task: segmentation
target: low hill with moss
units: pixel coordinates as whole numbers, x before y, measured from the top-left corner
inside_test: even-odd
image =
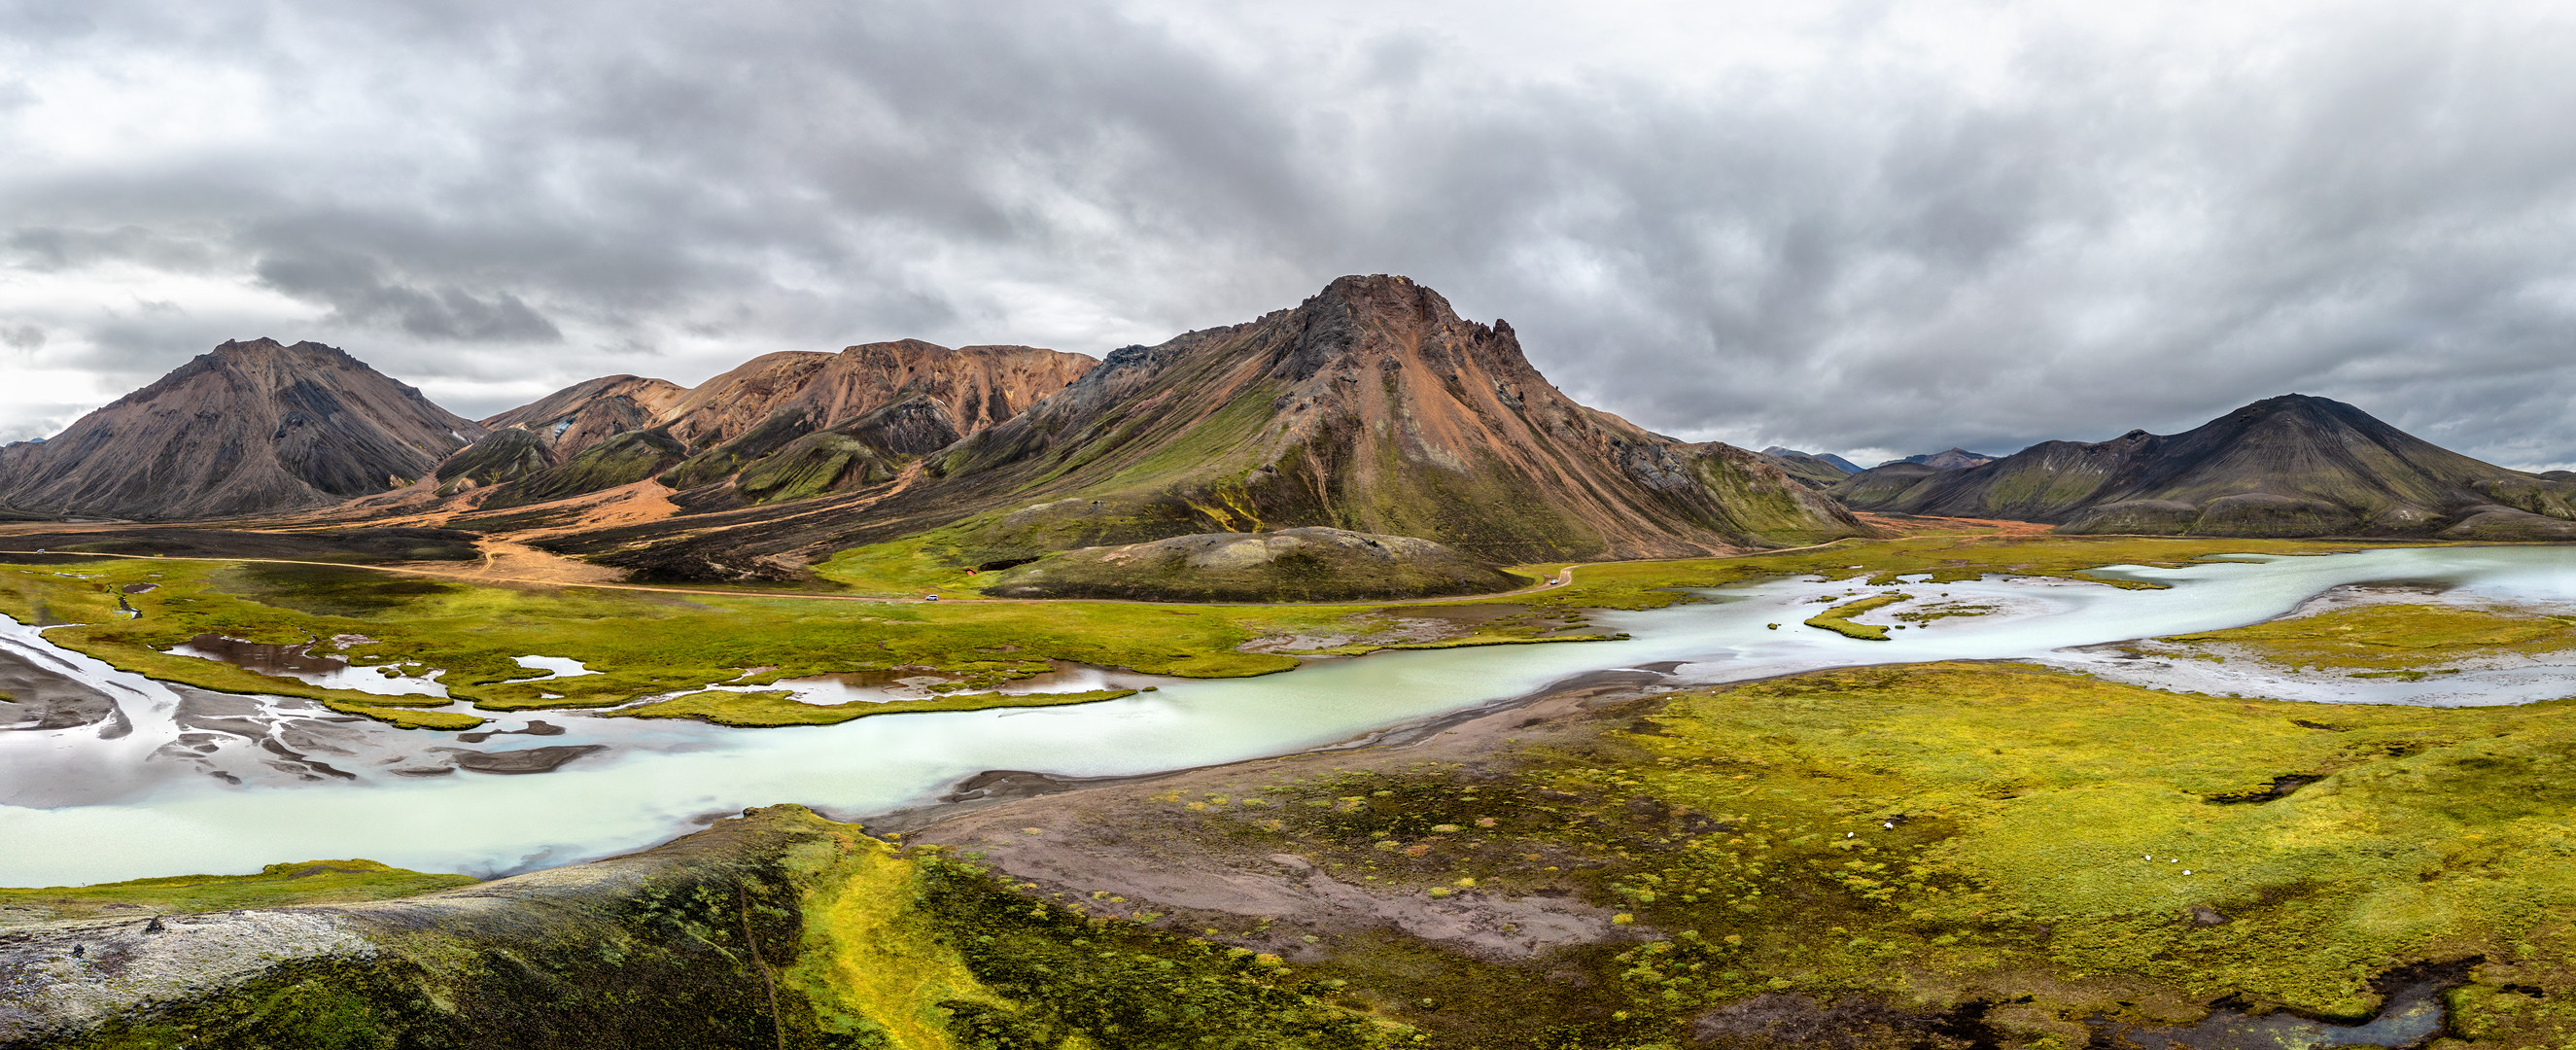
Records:
[[[1058,597],[1249,602],[1378,599],[1493,593],[1527,585],[1530,581],[1494,569],[1438,543],[1415,538],[1309,527],[1262,533],[1195,534],[1135,544],[1068,551],[1010,569],[982,592],[995,597]]]

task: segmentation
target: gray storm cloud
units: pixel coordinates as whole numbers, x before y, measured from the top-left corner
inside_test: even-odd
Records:
[[[1309,5],[1220,9],[1204,5],[24,3],[0,8],[0,354],[28,377],[0,436],[33,437],[227,337],[313,338],[340,345],[469,415],[494,411],[587,376],[628,370],[692,382],[757,353],[907,336],[1101,351],[1288,306],[1342,272],[1408,272],[1477,317],[1508,316],[1536,363],[1576,396],[1670,434],[1873,455],[2183,429],[2253,399],[2292,390],[2341,398],[2462,451],[2521,467],[2576,463],[2576,137],[2563,116],[2576,91],[2576,19],[2549,4],[2226,5],[2116,16],[2101,4],[1630,5]]]

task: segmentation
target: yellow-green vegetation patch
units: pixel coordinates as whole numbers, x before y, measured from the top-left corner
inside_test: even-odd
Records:
[[[706,691],[605,713],[612,716],[648,718],[689,718],[733,727],[768,727],[836,724],[864,717],[907,713],[1061,706],[1103,702],[1137,694],[1132,688],[1073,692],[1021,694],[981,693],[876,702],[854,701],[831,706],[797,702],[790,691]]]
[[[812,567],[816,575],[858,593],[896,597],[917,597],[930,592],[949,596],[973,596],[997,577],[967,560],[960,548],[941,531],[928,534],[840,551]]]
[[[1806,626],[1828,630],[1861,640],[1889,640],[1889,627],[1855,622],[1852,618],[1889,605],[1912,600],[1912,595],[1901,593],[1876,595],[1837,605],[1805,621]]]
[[[2229,629],[2174,637],[2164,640],[2193,645],[2225,645],[2245,650],[2268,661],[2296,669],[2352,670],[2421,677],[2426,669],[2475,658],[2512,655],[2533,656],[2576,650],[2576,618],[2507,608],[2417,604],[2374,604]]]
[[[1513,897],[1576,894],[1624,917],[1652,943],[1543,964],[1589,970],[1614,984],[1627,1014],[1677,1028],[1707,1009],[1773,990],[1834,1002],[1856,994],[1935,1013],[1973,1003],[2004,1004],[1983,1017],[2025,1046],[2085,1046],[2084,1017],[2187,1023],[2220,998],[2349,1021],[2377,1009],[2369,978],[2412,963],[2484,957],[2478,988],[2531,990],[2486,1016],[2499,1046],[2561,1045],[2576,1034],[2576,703],[2468,709],[2316,705],[2175,695],[2022,665],[1937,664],[1822,672],[1649,701],[1570,743],[1510,750],[1478,763],[1351,772],[1264,787],[1259,806],[1182,801],[1248,852],[1298,851],[1349,883]],[[1359,952],[1320,967],[1356,981],[1397,981],[1387,962]],[[1521,1010],[1543,1016],[1577,993],[1542,990]]]
[[[1341,1005],[1342,989],[1281,965],[1278,959],[1155,930],[1129,919],[1089,916],[1076,905],[1024,895],[973,863],[944,857],[933,847],[900,851],[844,825],[848,832],[792,852],[785,864],[803,891],[804,939],[795,964],[779,974],[779,990],[810,1004],[818,1031],[838,1045],[909,1050],[985,1047],[1040,1047],[1079,1050],[1113,1047],[1272,1046],[1349,1050],[1418,1045],[1410,1028],[1380,1022]]]
[[[0,905],[44,910],[59,918],[77,918],[118,912],[171,914],[375,900],[407,896],[476,883],[476,879],[462,875],[425,873],[394,868],[372,860],[354,859],[272,864],[253,875],[197,875],[164,877],[72,887],[0,888]]]

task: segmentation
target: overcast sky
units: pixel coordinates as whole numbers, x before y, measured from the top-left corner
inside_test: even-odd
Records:
[[[1879,458],[1952,446],[2006,453],[2036,440],[2184,430],[2252,399],[2292,391],[2342,398],[2431,440],[2513,467],[2576,466],[2576,7],[2560,3],[1497,3],[735,3],[427,2],[406,4],[0,0],[0,439],[40,436],[228,338],[317,339],[340,347],[476,417],[590,376],[627,371],[694,383],[757,353],[907,337],[1102,352],[1293,305],[1340,273],[1408,273],[1477,319],[1509,318],[1535,364],[1575,397],[1669,434]]]

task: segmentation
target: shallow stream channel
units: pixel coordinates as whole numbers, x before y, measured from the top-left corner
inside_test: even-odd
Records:
[[[0,736],[0,885],[63,885],[171,874],[245,872],[276,861],[361,856],[412,869],[496,875],[639,849],[746,806],[796,801],[845,818],[923,805],[984,770],[1026,770],[1069,778],[1132,775],[1294,753],[1525,696],[1581,675],[1617,670],[1678,688],[1841,666],[1953,659],[2029,659],[2150,685],[2329,702],[2514,703],[2576,695],[2576,668],[2526,667],[2488,678],[2452,675],[2435,684],[2173,679],[2203,671],[2103,647],[2113,642],[2226,628],[2275,618],[2334,588],[2377,583],[2417,584],[2451,599],[2576,608],[2576,547],[2451,547],[2226,560],[2173,569],[2118,567],[2104,573],[2166,585],[2141,591],[2063,579],[1998,579],[1902,587],[1920,600],[1990,607],[1990,612],[1929,621],[1872,642],[1800,625],[1830,598],[1881,592],[1856,581],[1784,578],[1704,592],[1707,600],[1654,611],[1593,614],[1626,640],[1391,652],[1311,662],[1292,672],[1247,679],[1176,680],[1091,671],[1078,684],[1159,688],[1119,700],[1063,707],[899,714],[821,727],[733,729],[690,721],[607,718],[570,710],[503,716],[472,734],[410,732],[334,714],[302,700],[212,693],[148,680],[52,645],[38,630],[0,618],[0,661],[23,698],[29,679],[81,704],[114,704],[114,714],[62,729],[27,724]]]

